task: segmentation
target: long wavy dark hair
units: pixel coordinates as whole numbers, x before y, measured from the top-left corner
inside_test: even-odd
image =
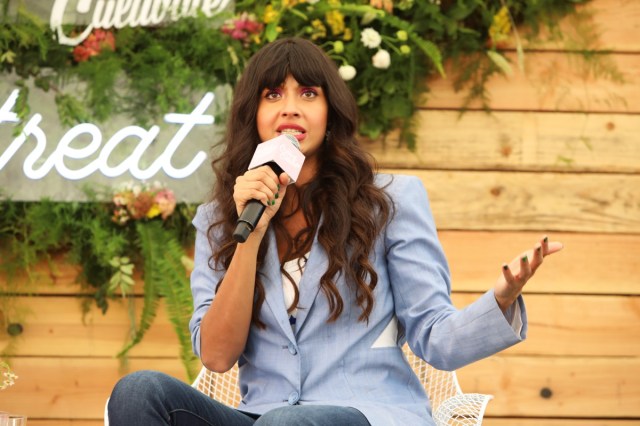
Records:
[[[288,75],[292,75],[301,86],[320,86],[327,97],[328,107],[327,137],[318,153],[318,172],[312,181],[301,187],[288,187],[286,196],[294,198],[294,212],[301,208],[308,226],[293,237],[288,234],[283,224],[288,218],[281,209],[270,223],[279,242],[286,242],[286,252],[282,262],[304,256],[308,252],[316,232],[319,242],[329,256],[327,269],[320,280],[320,286],[328,300],[330,308],[328,322],[335,321],[343,311],[344,303],[334,281],[341,273],[355,292],[357,304],[363,310],[358,321],[368,321],[374,302],[373,292],[379,279],[369,260],[376,239],[392,213],[393,204],[383,190],[374,184],[376,165],[374,159],[358,144],[356,137],[358,110],[352,94],[337,72],[337,66],[320,48],[311,42],[300,38],[288,38],[269,43],[252,57],[236,87],[223,143],[225,152],[211,163],[217,179],[212,196],[220,220],[209,227],[208,234],[213,253],[210,263],[212,268],[228,268],[237,244],[231,237],[238,217],[232,195],[236,177],[245,173],[257,145],[261,142],[256,123],[258,106],[263,89],[280,87]],[[266,296],[258,271],[256,275],[252,322],[263,329],[264,324],[257,315]],[[265,238],[259,250],[257,267],[259,272],[267,249]],[[297,291],[292,309],[297,305],[298,295]]]

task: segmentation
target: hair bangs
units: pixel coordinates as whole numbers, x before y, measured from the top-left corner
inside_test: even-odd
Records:
[[[302,86],[315,86],[322,87],[323,89],[327,87],[327,78],[323,70],[328,65],[321,50],[315,46],[311,45],[297,43],[291,40],[273,48],[269,54],[264,56],[258,83],[260,90],[267,88],[276,88],[281,86],[289,74]]]

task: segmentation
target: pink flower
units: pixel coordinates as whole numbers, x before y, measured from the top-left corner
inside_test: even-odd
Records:
[[[234,19],[230,19],[226,21],[221,28],[222,32],[229,35],[233,38],[241,41],[246,44],[250,42],[252,37],[261,33],[263,28],[263,24],[257,21],[255,15],[244,12]]]
[[[163,220],[167,219],[174,211],[176,206],[176,199],[174,193],[158,182],[151,185],[144,184],[138,185],[134,185],[130,183],[125,185],[113,195],[112,199],[113,207],[113,213],[112,220],[116,223],[123,225],[131,220],[152,219],[156,217],[161,216]]]
[[[155,196],[154,200],[160,211],[163,220],[172,214],[174,210],[176,205],[176,201],[175,196],[171,190],[165,189],[161,189]]]
[[[100,29],[96,29],[87,37],[81,45],[76,46],[73,50],[73,57],[76,62],[81,62],[86,61],[91,57],[96,56],[100,53],[102,49],[106,48],[112,51],[115,51],[115,38],[112,32]]]

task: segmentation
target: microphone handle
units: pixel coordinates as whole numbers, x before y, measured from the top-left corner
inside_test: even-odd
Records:
[[[241,215],[238,219],[233,236],[234,240],[240,243],[244,243],[259,221],[266,207],[259,200],[250,200],[246,205]]]
[[[244,243],[259,221],[266,207],[259,200],[249,200],[237,221],[236,227],[232,235],[234,240],[239,243]],[[271,168],[278,176],[284,171],[282,169],[276,162],[272,161],[265,164]]]

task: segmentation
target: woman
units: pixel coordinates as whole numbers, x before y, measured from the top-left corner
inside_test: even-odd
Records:
[[[358,107],[332,61],[313,43],[295,38],[269,43],[251,59],[237,87],[227,128],[225,153],[213,163],[217,179],[211,203],[200,207],[193,223],[197,230],[195,268],[191,276],[195,310],[190,325],[194,350],[209,369],[222,372],[239,362],[242,401],[237,410],[223,406],[178,381],[159,373],[141,372],[126,376],[115,388],[109,404],[111,424],[250,425],[432,425],[427,397],[400,350],[405,340],[416,354],[438,368],[452,370],[493,354],[522,340],[526,333],[526,317],[520,292],[545,257],[563,247],[545,239],[504,267],[495,287],[463,310],[456,310],[451,304],[448,266],[437,237],[424,186],[414,177],[376,174],[372,161],[355,140]],[[287,133],[297,138],[306,160],[296,182],[291,185],[285,172],[279,175],[266,166],[246,171],[257,144]],[[246,242],[239,244],[231,238],[239,215],[252,198],[268,207]]]

